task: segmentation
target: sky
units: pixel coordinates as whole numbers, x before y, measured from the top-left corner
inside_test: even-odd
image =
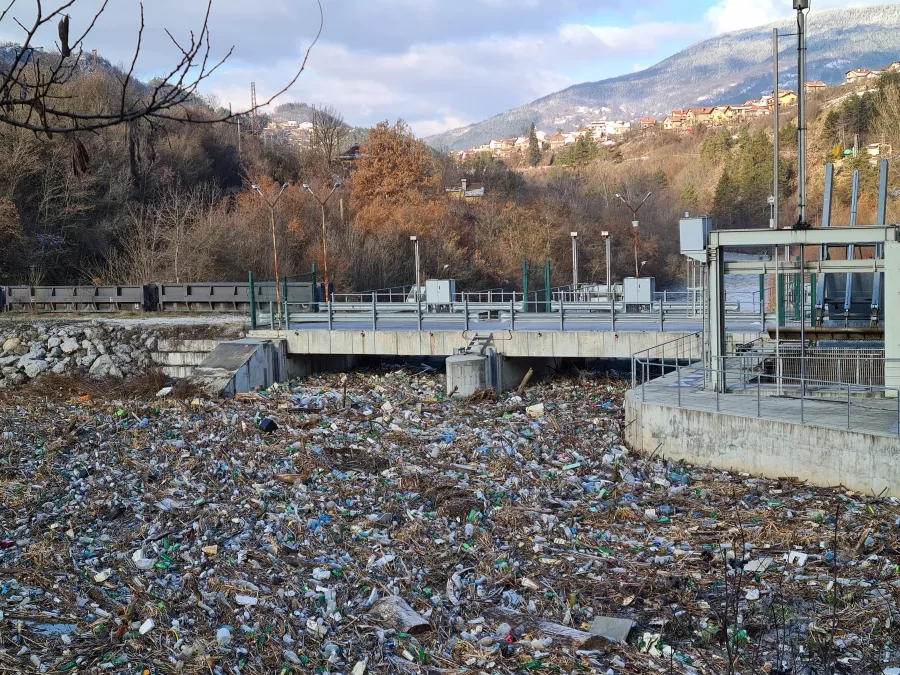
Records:
[[[479,121],[577,83],[602,79],[644,69],[700,40],[722,33],[767,23],[792,15],[791,0],[576,0],[320,0],[325,19],[321,37],[310,52],[305,72],[278,103],[294,101],[334,106],[351,125],[372,125],[382,120],[405,119],[419,136],[425,136]],[[256,83],[259,101],[266,100],[293,78],[320,25],[317,0],[212,0],[209,24],[212,57],[222,58],[233,46],[233,54],[204,85],[201,92],[236,110],[249,106],[251,81]],[[181,57],[166,31],[182,42],[202,25],[208,0],[149,0],[143,4],[145,27],[136,71],[143,79],[163,74]],[[142,17],[138,0],[110,0],[85,42],[85,50],[96,49],[115,65],[131,63]],[[34,21],[35,0],[16,0],[9,15],[0,22],[0,39],[22,42],[22,30],[12,18],[27,26]],[[70,8],[73,35],[84,30],[103,0],[76,0]],[[852,0],[811,0],[813,10],[872,4]],[[33,44],[51,48],[55,40],[55,26],[38,33]]]

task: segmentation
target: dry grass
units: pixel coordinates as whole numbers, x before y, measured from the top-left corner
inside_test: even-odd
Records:
[[[17,391],[18,395],[30,398],[44,398],[54,400],[61,400],[86,396],[99,400],[118,399],[148,399],[154,397],[159,390],[166,386],[169,380],[166,375],[158,371],[151,371],[141,375],[125,379],[110,377],[97,380],[81,375],[66,375],[46,374]],[[182,398],[205,395],[201,389],[186,381],[178,380],[173,385],[173,395]]]

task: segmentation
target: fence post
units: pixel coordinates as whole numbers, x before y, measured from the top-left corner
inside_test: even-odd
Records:
[[[513,298],[510,302],[510,331],[515,330],[515,300],[513,294]]]
[[[256,330],[257,326],[257,319],[256,304],[254,280],[252,270],[248,272],[250,308],[250,326],[251,330]]]
[[[680,362],[676,357],[676,371],[678,382],[678,403],[679,409],[682,405],[681,396],[681,385],[680,366]]]
[[[757,376],[757,417],[761,419],[761,405],[760,384],[761,376],[759,373]]]
[[[372,320],[372,330],[375,331],[377,330],[377,316],[376,299],[376,295],[373,291],[372,296],[371,304]]]
[[[561,293],[559,297],[559,303],[560,331],[564,331],[564,305],[563,294]]]
[[[288,286],[287,279],[285,276],[282,280],[283,319],[283,330],[289,330],[289,320],[288,299],[287,292]]]
[[[269,306],[269,320],[271,330],[275,330],[275,317],[274,310],[275,310],[273,301],[270,300],[268,304]]]
[[[328,327],[329,331],[333,329],[333,310],[332,301],[330,298],[327,302],[327,309]]]
[[[423,319],[422,316],[422,312],[421,297],[418,297],[417,302],[417,328],[420,333],[422,330],[422,323]]]
[[[464,330],[467,331],[469,330],[469,319],[468,298],[466,294],[463,294],[464,323]]]
[[[847,429],[849,430],[851,427],[851,411],[850,413],[851,405],[850,390],[850,386],[848,383],[847,390],[848,394],[847,399]]]
[[[646,401],[645,396],[645,387],[646,381],[649,371],[649,354],[648,352],[647,363],[645,364],[642,363],[642,402]]]
[[[611,331],[615,333],[615,292],[609,294],[610,296],[610,311]]]
[[[659,328],[661,333],[664,332],[664,304],[665,300],[664,297],[660,299],[659,318]]]

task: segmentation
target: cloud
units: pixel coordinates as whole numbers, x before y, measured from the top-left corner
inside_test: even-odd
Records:
[[[675,24],[653,18],[668,4],[661,0],[650,0],[638,8],[626,0],[481,0],[459,4],[445,0],[322,0],[325,17],[323,37],[313,50],[305,74],[281,100],[333,104],[352,124],[371,124],[382,119],[405,118],[419,134],[427,134],[482,119],[586,79],[596,79],[628,72],[635,63],[652,63],[709,32],[709,26],[688,15]],[[265,100],[291,80],[320,23],[317,0],[268,0],[262,4],[240,0],[213,0],[209,24],[213,58],[220,58],[234,45],[234,53],[222,70],[204,84],[203,92],[239,109],[249,105],[249,82],[256,82],[259,100]],[[164,74],[181,56],[165,31],[184,41],[202,25],[206,9],[204,0],[155,0],[145,3],[145,27],[137,73],[143,79]],[[141,17],[137,2],[111,1],[84,46],[94,48],[113,63],[131,63]],[[73,33],[85,27],[104,0],[77,0],[71,9]],[[717,28],[726,25],[727,9],[737,0],[721,0],[707,15]],[[21,40],[21,30],[8,19],[0,25],[0,39]],[[34,42],[49,47],[56,43],[55,26],[48,26]],[[27,24],[34,12],[31,3],[15,5],[16,17]],[[770,9],[775,0],[755,0]],[[747,14],[746,22],[760,16]]]
[[[412,43],[407,49],[390,53],[361,55],[354,45],[325,40],[316,46],[310,59],[310,68],[290,93],[290,99],[335,105],[351,123],[404,117],[418,134],[425,135],[475,122],[515,105],[521,105],[575,83],[566,73],[578,65],[594,63],[598,59],[630,58],[636,51],[659,51],[661,43],[694,28],[683,24],[646,24],[629,27],[597,27],[567,22],[550,32],[486,37],[475,40]],[[254,78],[261,98],[273,91],[291,64],[287,60],[262,68],[228,70],[211,83],[221,98],[245,105],[247,98],[245,83]]]
[[[784,0],[719,0],[706,13],[705,18],[717,34],[750,28],[795,16],[792,4]],[[820,10],[864,6],[872,3],[865,0],[813,0],[813,10]],[[888,4],[900,2],[900,0],[880,0]]]

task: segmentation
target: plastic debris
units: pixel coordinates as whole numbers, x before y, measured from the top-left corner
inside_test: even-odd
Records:
[[[143,394],[79,392],[31,396],[27,385],[0,394],[4,414],[0,456],[0,665],[12,672],[209,673],[216,675],[255,673],[602,673],[722,673],[730,650],[736,672],[825,672],[815,645],[830,644],[835,662],[868,666],[881,674],[900,664],[895,629],[900,500],[809,486],[790,479],[766,479],[671,461],[663,453],[635,457],[623,444],[625,382],[589,374],[528,384],[526,392],[450,400],[440,373],[387,369],[308,378],[218,401],[179,387],[157,399],[158,381]],[[787,638],[799,662],[780,664]],[[277,419],[277,434],[262,430],[262,422]]]

